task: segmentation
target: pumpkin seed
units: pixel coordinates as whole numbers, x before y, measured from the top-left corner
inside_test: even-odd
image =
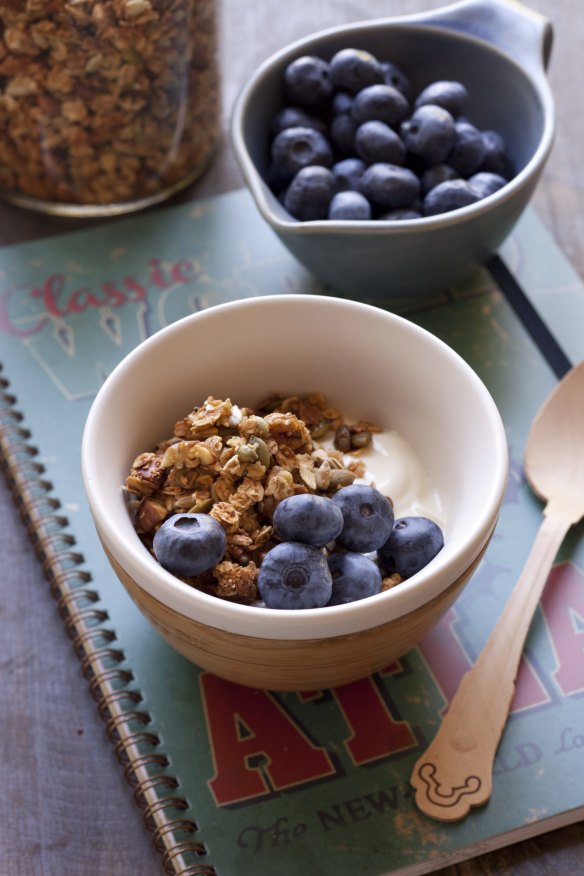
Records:
[[[326,419],[322,419],[311,431],[312,438],[317,439],[323,437],[327,432],[330,426],[329,422]]]
[[[353,434],[350,439],[351,448],[356,449],[362,448],[367,446],[372,442],[372,437],[371,432],[367,430],[364,430]]]
[[[351,434],[349,429],[345,424],[341,424],[337,429],[335,433],[334,444],[335,448],[343,452],[348,452],[351,448]]]
[[[262,465],[267,469],[269,467],[271,460],[271,454],[265,442],[258,436],[254,435],[248,440],[248,445],[252,445],[257,454],[257,458]]]
[[[252,415],[247,419],[254,424],[255,430],[255,434],[262,438],[269,438],[270,434],[269,428],[267,423],[264,418],[256,415]]]
[[[241,444],[237,451],[237,457],[240,462],[245,464],[254,462],[258,460],[258,454],[255,448],[249,444]]]

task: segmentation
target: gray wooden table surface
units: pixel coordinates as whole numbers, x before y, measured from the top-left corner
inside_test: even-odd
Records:
[[[162,868],[118,765],[43,576],[4,484],[0,483],[0,876],[159,876]],[[530,0],[531,7],[546,15],[554,24],[555,42],[549,76],[556,100],[558,133],[555,146],[534,201],[540,215],[578,271],[584,278],[584,77],[582,0]],[[225,126],[238,88],[262,59],[291,40],[326,26],[358,19],[415,12],[444,5],[442,0],[220,0]],[[584,827],[578,824],[440,871],[440,876],[577,876],[584,873]],[[80,226],[79,222],[46,218],[4,205],[0,207],[0,245],[63,232]],[[226,139],[215,162],[203,179],[179,197],[180,201],[240,187],[241,181]]]

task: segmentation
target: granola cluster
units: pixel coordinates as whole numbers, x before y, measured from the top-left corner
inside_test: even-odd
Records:
[[[219,84],[215,0],[8,0],[0,5],[0,186],[7,192],[57,204],[106,205],[150,198],[195,176],[209,158],[219,131]]]
[[[328,496],[365,474],[365,466],[355,449],[347,465],[344,451],[317,441],[331,431],[336,436],[346,427],[351,435],[371,434],[376,428],[366,423],[345,424],[339,411],[328,406],[322,393],[314,393],[304,397],[272,397],[255,412],[248,408],[239,408],[228,399],[220,400],[210,397],[175,425],[173,437],[159,444],[155,450],[142,453],[135,459],[125,484],[136,530],[150,551],[155,532],[166,519],[176,513],[210,513],[222,526],[227,536],[227,550],[224,560],[207,573],[187,580],[192,585],[221,598],[253,603],[258,597],[256,584],[258,569],[267,551],[277,543],[272,530],[272,517],[277,504],[288,496],[307,492]]]

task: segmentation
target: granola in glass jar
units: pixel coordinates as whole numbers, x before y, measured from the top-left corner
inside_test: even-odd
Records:
[[[197,177],[211,158],[219,132],[220,101],[215,0],[8,0],[0,5],[0,191],[6,199],[47,212],[85,216],[107,215],[142,208],[165,198]]]

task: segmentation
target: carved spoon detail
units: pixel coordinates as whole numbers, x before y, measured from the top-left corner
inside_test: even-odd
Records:
[[[492,771],[495,755],[508,715],[521,656],[531,621],[556,555],[569,528],[584,516],[584,361],[567,373],[539,410],[530,430],[524,454],[524,471],[533,492],[546,503],[542,522],[523,570],[487,642],[473,667],[465,674],[434,740],[415,764],[410,781],[416,792],[416,804],[426,814],[440,821],[456,821],[465,817],[471,808],[485,804],[492,793]]]

